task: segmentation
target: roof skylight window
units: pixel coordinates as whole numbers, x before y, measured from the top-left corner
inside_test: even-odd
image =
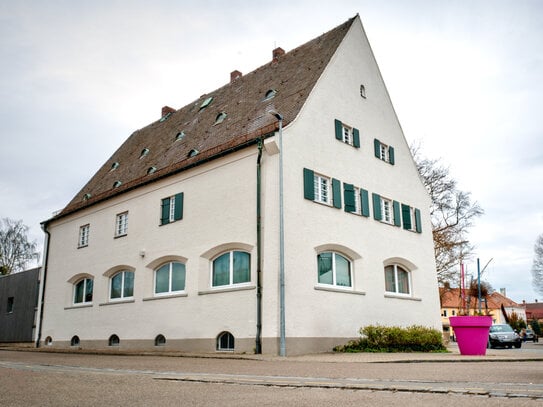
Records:
[[[161,118],[159,121],[159,122],[163,122],[165,121],[171,116],[172,112],[169,112],[167,113],[163,116]]]
[[[120,164],[118,162],[114,162],[111,166],[110,172],[111,171],[112,171],[116,170],[119,166]]]
[[[225,119],[227,115],[225,112],[220,112],[216,117],[215,123],[214,124],[216,125],[222,123]]]
[[[200,106],[199,110],[200,110],[204,109],[210,105],[213,100],[213,97],[208,97],[210,98],[205,99]]]
[[[140,158],[141,159],[148,155],[149,153],[149,149],[147,148],[145,148],[141,151],[139,159]]]
[[[113,187],[113,188],[117,188],[123,183],[119,180],[118,180],[114,182]]]
[[[188,154],[189,159],[191,157],[197,156],[196,155],[200,152],[196,149],[191,149]]]
[[[264,101],[265,101],[269,100],[275,97],[277,93],[277,90],[273,89],[271,89],[267,91],[263,100]]]
[[[153,167],[149,167],[147,170],[147,174],[149,175],[152,174],[156,171],[156,167],[152,166]]]
[[[83,197],[83,201],[86,201],[90,199],[92,195],[90,193],[86,193]]]
[[[175,138],[175,141],[179,141],[183,139],[185,136],[185,135],[184,131],[182,131],[178,133],[177,134]]]

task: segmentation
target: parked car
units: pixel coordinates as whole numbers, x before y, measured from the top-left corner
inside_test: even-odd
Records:
[[[490,327],[489,336],[488,347],[493,348],[500,346],[501,347],[505,347],[512,348],[513,346],[516,348],[521,348],[522,341],[519,335],[512,329],[510,325],[506,324],[495,324]]]
[[[538,342],[538,338],[534,331],[531,329],[527,329],[525,330],[526,336],[525,341],[527,341]]]

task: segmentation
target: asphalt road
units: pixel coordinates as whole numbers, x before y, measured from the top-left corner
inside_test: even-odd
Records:
[[[231,359],[224,358],[66,354],[12,351],[0,351],[0,406],[95,406],[108,405],[123,406],[176,405],[205,406],[209,405],[232,406],[355,406],[366,405],[407,406],[457,406],[460,402],[478,406],[498,406],[513,403],[517,406],[540,406],[543,402],[543,345],[527,344],[520,350],[496,350],[488,357],[473,360],[446,355],[428,359],[416,355],[376,356],[325,355],[279,358],[272,357]]]

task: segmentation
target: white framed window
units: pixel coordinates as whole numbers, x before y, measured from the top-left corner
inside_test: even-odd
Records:
[[[355,186],[353,187],[354,195],[354,213],[359,214],[361,214],[361,203],[360,188],[359,188]]]
[[[125,213],[121,213],[116,216],[115,237],[118,237],[127,235],[128,223],[128,212],[123,212]]]
[[[212,277],[211,279],[212,287],[221,287],[237,285],[249,283],[251,278],[250,263],[250,254],[246,252],[233,250],[222,254],[212,261]]]
[[[374,139],[374,152],[376,157],[392,165],[396,164],[395,163],[394,153],[394,149],[392,146],[382,143],[379,139]]]
[[[88,246],[89,237],[90,225],[88,224],[80,227],[79,232],[78,246],[79,248]]]
[[[73,304],[87,304],[92,303],[93,295],[93,280],[89,278],[85,278],[80,280],[74,284],[74,289]]]
[[[156,296],[164,295],[168,295],[182,292],[185,290],[186,272],[185,264],[178,262],[170,262],[163,265],[156,270],[155,269],[154,284],[154,292]]]
[[[353,145],[353,129],[350,127],[343,124],[342,127],[342,132],[343,142],[347,143],[345,144]]]
[[[317,257],[318,268],[317,272],[318,280],[318,284],[322,284],[331,285],[344,288],[352,288],[352,268],[351,261],[346,257],[336,252],[321,252]]]
[[[133,297],[134,285],[134,271],[120,271],[112,276],[110,280],[110,300],[118,300],[125,299]]]
[[[233,335],[229,332],[223,332],[217,336],[217,351],[234,351],[235,347],[235,339]]]
[[[393,264],[385,267],[385,290],[387,293],[391,293],[403,295],[411,295],[411,277],[410,272],[401,266],[397,264]]]
[[[331,182],[330,178],[314,173],[314,201],[322,203],[329,205],[331,204],[331,190],[330,188]]]
[[[392,200],[391,200],[387,198],[381,197],[381,210],[382,218],[381,220],[386,223],[392,224],[393,222],[393,205]]]
[[[173,196],[165,198],[161,200],[161,225],[168,224],[174,222],[183,218],[183,207],[184,193],[181,192]]]

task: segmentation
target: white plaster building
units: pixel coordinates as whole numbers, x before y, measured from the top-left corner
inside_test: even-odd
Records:
[[[358,336],[359,327],[369,324],[404,325],[418,324],[440,329],[439,302],[427,192],[421,182],[358,15],[338,27],[287,53],[276,48],[271,62],[246,75],[233,71],[230,83],[178,110],[164,106],[161,119],[133,133],[59,215],[43,223],[48,250],[42,322],[38,329],[40,343],[55,347],[158,349],[207,352],[224,351],[293,354],[324,351]]]

